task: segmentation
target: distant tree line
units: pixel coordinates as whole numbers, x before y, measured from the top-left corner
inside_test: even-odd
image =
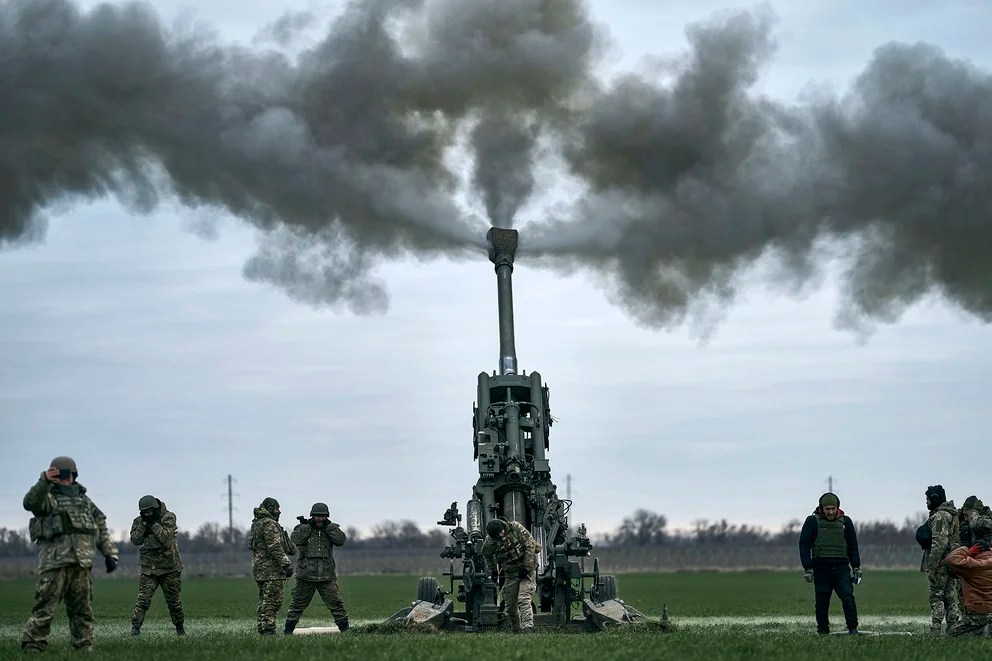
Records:
[[[699,519],[693,522],[690,528],[668,530],[666,516],[644,509],[639,509],[624,519],[614,532],[603,535],[596,540],[600,545],[612,547],[638,546],[713,544],[752,545],[797,545],[802,523],[799,519],[790,520],[780,530],[774,531],[745,523],[731,523],[724,519],[717,521]],[[906,544],[915,545],[916,530],[927,518],[926,513],[919,513],[913,517],[906,517],[901,525],[890,521],[855,521],[859,544],[895,546]]]
[[[618,529],[593,539],[597,545],[611,547],[638,547],[668,545],[679,546],[706,544],[791,546],[797,544],[801,522],[797,519],[787,522],[781,530],[773,531],[745,523],[731,523],[724,519],[717,521],[702,519],[694,521],[688,529],[669,529],[667,519],[664,515],[644,509],[639,509],[621,521]],[[387,521],[376,523],[364,537],[355,527],[345,528],[350,548],[385,549],[440,549],[452,541],[446,529],[435,528],[424,532],[411,520]],[[218,523],[205,523],[194,532],[179,530],[177,541],[181,552],[206,553],[247,549],[248,529],[239,527],[230,528]],[[927,517],[921,513],[913,517],[907,517],[901,525],[888,521],[874,521],[856,522],[859,543],[867,546],[876,545],[897,546],[906,544],[915,545],[915,530]],[[36,547],[29,540],[26,530],[0,529],[0,557],[32,555]],[[137,548],[123,535],[118,540],[121,553],[137,553]]]
[[[349,547],[375,549],[405,549],[440,548],[450,543],[450,537],[445,530],[433,529],[427,532],[421,531],[412,520],[396,521],[384,521],[373,526],[369,534],[364,537],[355,527],[345,528]],[[177,541],[181,553],[205,553],[246,550],[249,529],[236,526],[232,528],[218,523],[204,523],[194,532],[180,530],[177,534]],[[0,527],[0,558],[35,554],[35,545],[30,542],[26,528],[20,531]],[[139,548],[130,543],[126,533],[122,533],[116,539],[121,554],[137,553]],[[286,528],[291,531],[296,522]]]

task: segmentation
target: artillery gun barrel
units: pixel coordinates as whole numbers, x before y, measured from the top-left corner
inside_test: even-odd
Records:
[[[489,259],[494,263],[497,277],[500,350],[499,371],[501,375],[517,374],[517,360],[515,348],[512,289],[512,279],[513,263],[518,241],[518,231],[510,229],[492,228],[487,232],[487,238]]]

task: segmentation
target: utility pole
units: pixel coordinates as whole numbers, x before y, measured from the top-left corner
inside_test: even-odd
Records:
[[[572,478],[571,474],[566,474],[566,499],[571,501],[571,484]]]
[[[828,484],[828,491],[832,493],[833,493],[833,480],[832,476],[828,476],[827,482]]]
[[[233,544],[234,540],[233,529],[233,489],[232,485],[233,479],[231,474],[228,474],[227,478],[228,494],[228,504],[229,526],[229,543]]]

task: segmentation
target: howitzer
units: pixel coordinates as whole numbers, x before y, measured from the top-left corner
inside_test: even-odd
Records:
[[[503,625],[505,616],[498,604],[499,588],[486,569],[482,551],[487,523],[495,518],[518,522],[529,530],[541,548],[538,554],[535,624],[562,627],[574,625],[593,629],[646,620],[646,616],[618,600],[615,577],[600,574],[598,559],[592,561],[592,571],[586,571],[584,562],[593,549],[583,524],[571,535],[567,515],[572,501],[559,498],[547,456],[552,420],[547,386],[538,372],[518,372],[513,319],[512,276],[518,236],[517,230],[492,228],[487,235],[489,257],[496,271],[500,348],[497,372],[478,374],[476,404],[473,408],[473,453],[480,474],[466,505],[464,526],[457,502],[452,502],[438,524],[449,527],[453,542],[440,555],[448,560],[449,589],[443,590],[433,576],[418,580],[416,602],[393,615],[389,620],[474,631]],[[465,606],[456,611],[454,601]]]

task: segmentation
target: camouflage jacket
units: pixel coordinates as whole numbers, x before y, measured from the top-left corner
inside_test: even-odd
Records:
[[[989,539],[992,534],[992,508],[985,506],[981,510],[977,509],[968,510],[967,520],[972,532],[973,542],[982,539],[988,541],[992,541]]]
[[[504,537],[499,541],[487,536],[483,545],[482,551],[488,571],[492,572],[498,569],[511,576],[522,568],[532,571],[536,570],[538,545],[531,533],[519,522],[510,522],[509,527]]]
[[[177,523],[175,514],[168,510],[163,502],[159,500],[160,506],[160,517],[149,525],[141,516],[135,517],[130,530],[130,539],[133,544],[140,547],[140,565],[142,574],[160,575],[169,573],[183,569],[176,539]]]
[[[262,508],[255,508],[249,538],[249,548],[253,551],[252,562],[252,574],[255,581],[274,580],[286,580],[288,571],[293,566],[288,556],[296,554],[296,548],[283,528],[268,511]]]
[[[29,524],[29,537],[39,545],[38,571],[42,572],[68,566],[92,567],[94,556],[97,549],[105,556],[118,559],[118,551],[108,532],[105,516],[86,495],[86,488],[77,483],[69,486],[59,485],[48,481],[43,473],[38,482],[28,491],[23,500],[23,507],[34,515]]]
[[[299,556],[296,573],[298,579],[314,581],[323,581],[336,580],[336,565],[333,555],[333,547],[343,545],[346,541],[346,535],[338,524],[328,521],[323,529],[312,526],[312,519],[306,523],[297,524],[291,535],[291,541],[299,548]]]
[[[934,572],[942,565],[947,555],[953,547],[958,545],[959,537],[959,522],[956,510],[952,501],[946,501],[931,512],[928,522],[932,531],[932,544],[930,549],[924,553],[923,566],[927,572]]]

